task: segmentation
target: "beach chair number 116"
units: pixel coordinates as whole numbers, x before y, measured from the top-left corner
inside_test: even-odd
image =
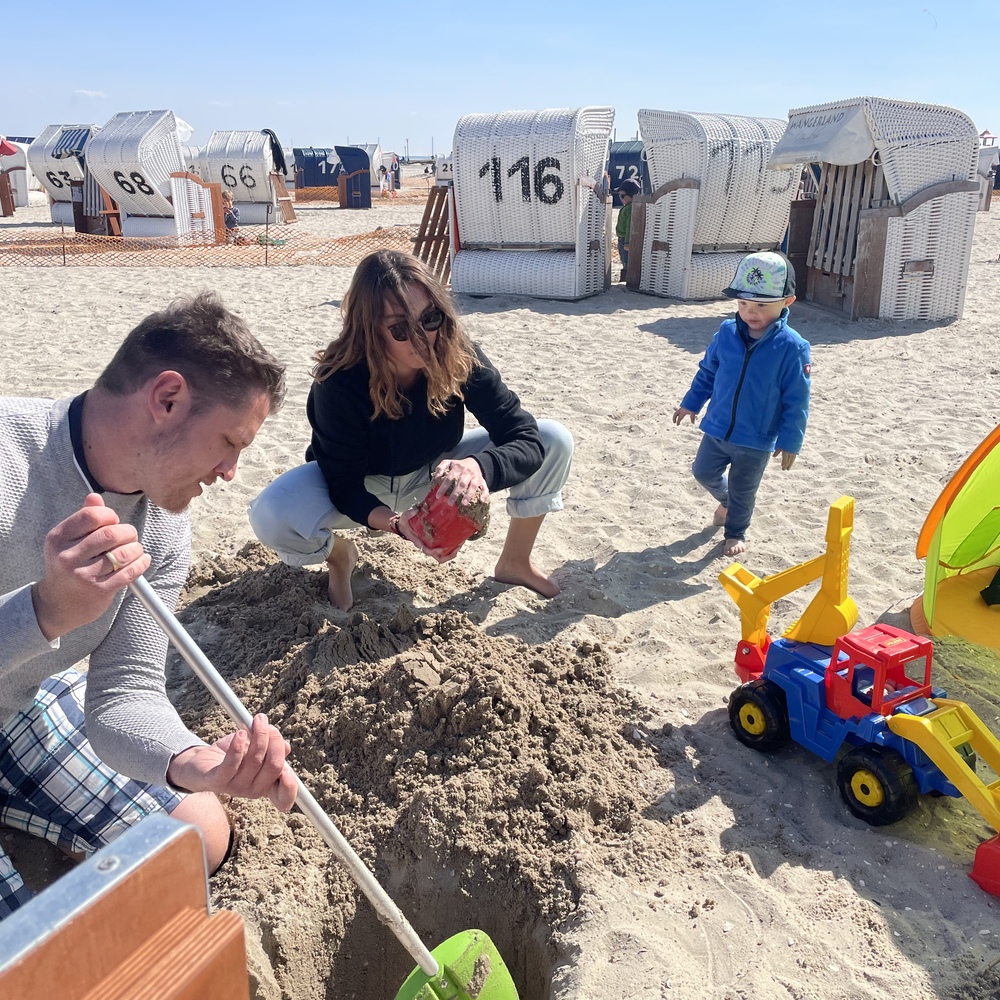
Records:
[[[522,200],[529,203],[532,199],[532,193],[542,204],[555,205],[561,200],[565,192],[563,180],[551,170],[561,170],[560,161],[555,157],[543,157],[537,161],[531,172],[529,157],[523,156],[514,162],[506,171],[506,177],[510,178],[519,173]],[[479,178],[491,174],[494,198],[498,202],[503,201],[503,172],[500,158],[494,155],[479,170]]]

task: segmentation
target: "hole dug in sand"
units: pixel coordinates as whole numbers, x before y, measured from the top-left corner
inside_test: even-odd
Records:
[[[191,573],[189,595],[198,595],[181,618],[251,711],[263,710],[291,743],[293,767],[431,949],[460,930],[480,928],[491,937],[511,971],[522,1000],[552,998],[553,969],[568,956],[560,953],[560,927],[580,910],[583,868],[629,869],[650,837],[640,812],[655,795],[651,774],[660,770],[652,747],[629,740],[641,710],[612,680],[607,657],[594,643],[534,645],[489,636],[457,610],[416,617],[396,591],[345,617],[324,602],[325,575],[276,564],[262,548],[250,544],[235,557]],[[280,816],[267,802],[239,800],[230,805],[240,837],[236,855],[213,880],[213,901],[245,915],[256,998],[263,1000],[393,997],[415,964],[302,815]],[[191,677],[176,699],[188,723],[210,741],[229,731],[229,723]]]

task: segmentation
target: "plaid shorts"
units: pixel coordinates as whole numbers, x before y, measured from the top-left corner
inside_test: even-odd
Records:
[[[169,789],[132,780],[111,769],[96,756],[86,736],[83,710],[86,676],[72,669],[48,678],[41,685],[30,708],[7,719],[0,729],[0,825],[24,831],[69,851],[89,854],[109,843],[142,818],[156,811],[174,811],[184,796]],[[0,920],[32,897],[15,868],[0,846]]]

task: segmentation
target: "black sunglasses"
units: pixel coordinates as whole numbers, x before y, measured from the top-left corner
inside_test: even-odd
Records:
[[[446,317],[442,310],[436,307],[429,307],[416,321],[425,332],[435,332],[444,324]],[[387,326],[390,334],[395,341],[402,343],[410,339],[411,328],[410,319],[405,319]]]

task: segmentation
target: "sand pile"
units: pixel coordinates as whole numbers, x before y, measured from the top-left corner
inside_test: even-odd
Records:
[[[580,904],[578,849],[585,844],[593,862],[627,871],[654,862],[656,853],[642,813],[661,776],[660,754],[642,723],[651,716],[613,683],[608,658],[597,643],[532,645],[489,635],[456,609],[416,617],[405,602],[342,615],[325,602],[325,574],[284,566],[258,544],[247,544],[236,556],[202,564],[191,576],[184,623],[221,669],[231,666],[229,681],[250,710],[264,710],[292,744],[296,771],[431,945],[468,926],[481,926],[497,942],[528,997],[544,995],[551,980],[553,934]],[[259,996],[321,996],[330,970],[350,963],[351,923],[360,920],[374,933],[370,909],[302,816],[282,817],[267,805],[233,802],[242,841],[236,857],[214,880],[216,902],[242,911],[262,941],[272,973],[257,969]],[[186,719],[210,741],[232,728],[192,678],[178,700]],[[398,968],[397,988],[411,964],[400,946],[391,940],[374,974]],[[362,539],[369,571],[392,552],[390,540]],[[351,967],[354,988],[338,987],[337,997],[371,996],[374,983]]]

